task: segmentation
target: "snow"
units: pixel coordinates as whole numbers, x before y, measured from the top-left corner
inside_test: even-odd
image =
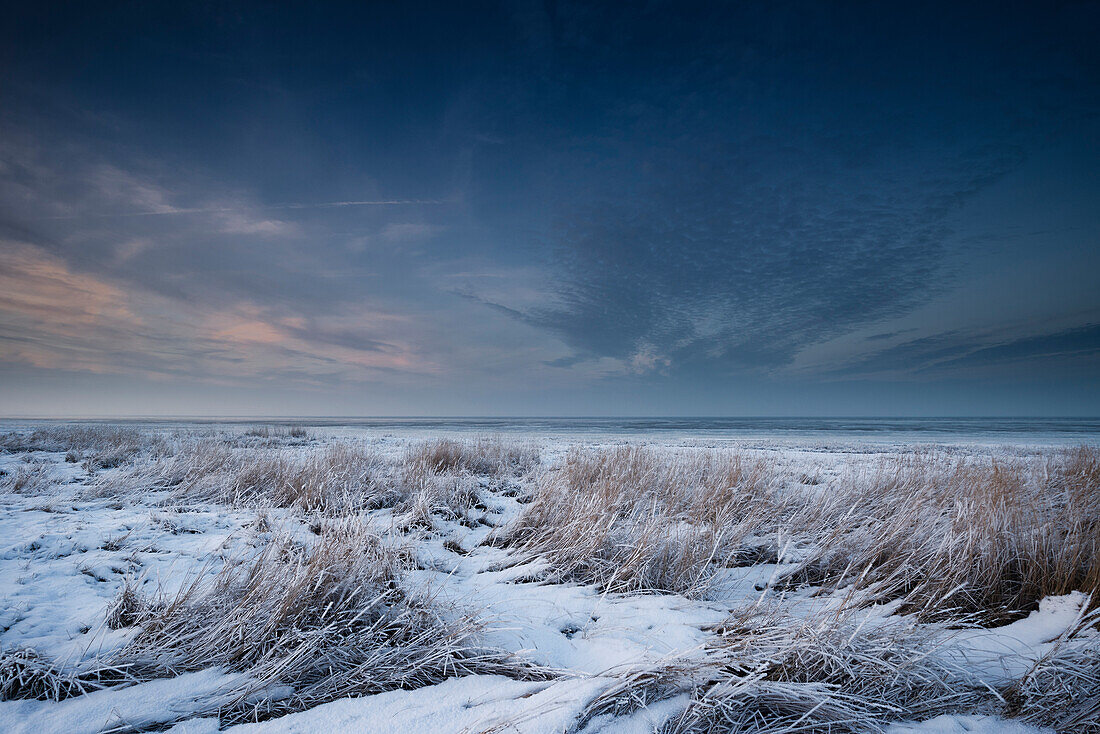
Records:
[[[214,668],[202,671],[182,674],[174,678],[156,680],[127,687],[102,690],[56,702],[19,700],[0,703],[0,730],[12,734],[40,734],[44,732],[65,732],[69,734],[89,734],[123,726],[138,728],[168,722],[218,701],[220,693],[242,682],[242,675],[227,674]]]
[[[959,631],[942,654],[973,671],[987,682],[993,684],[1010,682],[1025,674],[1035,663],[1052,649],[1053,643],[1080,621],[1088,597],[1078,591],[1067,595],[1042,599],[1038,610],[1032,612],[1025,618],[997,628]]]
[[[517,681],[499,676],[467,676],[412,691],[393,691],[363,698],[339,700],[268,722],[231,727],[227,731],[236,734],[302,734],[323,731],[329,734],[353,734],[370,731],[392,731],[400,721],[400,730],[412,734],[438,734],[442,732],[482,732],[507,724],[507,731],[519,734],[557,734],[567,729],[593,697],[612,683],[607,679],[595,678],[533,683]]]
[[[588,704],[628,672],[655,667],[673,658],[701,657],[712,634],[708,629],[726,619],[731,608],[770,594],[769,583],[793,566],[797,551],[792,549],[779,563],[724,570],[708,600],[690,600],[675,594],[613,595],[576,583],[545,583],[546,563],[497,548],[479,545],[493,530],[523,510],[519,501],[483,487],[489,509],[483,516],[490,524],[471,528],[435,517],[433,530],[411,538],[422,565],[408,579],[457,611],[474,611],[486,626],[483,642],[559,673],[552,681],[522,681],[495,675],[472,675],[421,688],[338,700],[267,721],[229,727],[234,734],[389,731],[432,734],[493,729],[534,734],[563,732],[575,727]],[[82,491],[97,479],[59,453],[35,452],[28,458],[48,464],[57,481],[49,495],[0,493],[0,648],[32,648],[47,658],[75,669],[125,645],[134,631],[107,629],[105,611],[125,582],[170,594],[188,580],[217,573],[225,559],[257,552],[266,537],[250,528],[257,512],[210,505],[163,507],[154,495],[138,499],[97,498]],[[59,701],[15,700],[0,703],[0,732],[95,732],[116,727],[163,727],[174,734],[206,734],[219,730],[215,704],[244,677],[213,668],[127,686],[114,687]],[[998,628],[957,630],[940,654],[991,683],[1009,681],[1021,675],[1079,620],[1086,598],[1074,593],[1046,600],[1026,618]],[[1042,730],[992,716],[950,715],[888,727],[890,734],[948,734],[953,732],[1027,734]],[[884,451],[865,454],[787,447],[772,454],[793,476],[834,477],[853,462],[867,462]],[[581,730],[589,734],[648,733],[682,710],[688,698],[681,694],[623,716],[596,716]],[[307,522],[289,512],[269,511],[270,519],[284,531],[308,537]],[[543,439],[539,445],[546,463],[559,461],[569,444],[565,439]],[[407,448],[407,439],[367,437],[386,454],[399,457]],[[395,522],[391,510],[379,510],[371,518],[380,531],[391,532]],[[29,456],[0,453],[0,470],[14,472]],[[443,545],[448,539],[464,552],[457,554]]]
[[[994,716],[942,715],[923,722],[895,724],[887,728],[886,734],[1037,734],[1041,732],[1050,732],[1051,730],[1034,727]]]

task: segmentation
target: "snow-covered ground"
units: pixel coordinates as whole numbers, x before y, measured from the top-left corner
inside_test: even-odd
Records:
[[[413,556],[401,583],[451,619],[476,619],[478,646],[506,653],[517,674],[501,668],[325,702],[251,723],[222,715],[255,671],[223,665],[127,676],[86,685],[87,692],[33,697],[33,677],[36,665],[52,670],[43,680],[81,680],[80,673],[123,658],[141,633],[141,622],[107,624],[125,588],[146,599],[171,599],[187,586],[214,585],[228,564],[260,555],[271,542],[292,542],[309,549],[333,513],[177,492],[153,473],[134,470],[171,460],[180,427],[159,427],[165,446],[138,448],[106,469],[95,463],[96,448],[22,450],[14,439],[0,456],[0,645],[5,654],[0,724],[2,732],[172,731],[176,733],[243,732],[627,732],[674,731],[693,694],[670,685],[640,703],[630,692],[648,685],[650,672],[705,665],[713,654],[717,631],[741,608],[768,606],[796,619],[814,619],[842,594],[771,583],[801,560],[796,553],[717,571],[705,594],[623,593],[555,574],[546,556],[496,539],[526,512],[538,476],[562,463],[579,442],[567,436],[507,437],[538,456],[537,465],[501,475],[460,469],[447,478],[474,498],[458,512],[389,503],[352,512],[371,532]],[[1004,693],[1078,627],[1089,597],[1077,591],[1047,598],[1026,616],[993,627],[935,628],[940,640],[930,654],[990,694],[983,703],[908,723],[884,711],[881,726],[891,732],[1034,732],[1042,729],[1005,717]],[[780,480],[808,492],[823,492],[885,456],[910,449],[857,444],[763,446],[756,440],[740,454],[764,458]],[[235,430],[231,452],[281,454],[291,462],[305,460],[335,442],[352,442],[397,473],[423,437],[358,431],[244,437]],[[986,457],[998,451],[1028,460],[1041,452],[1026,447],[944,446],[941,453]],[[901,618],[890,605],[869,605],[859,623],[872,626]],[[613,436],[587,436],[580,448],[594,450],[643,441]],[[702,451],[692,441],[647,441],[668,454]],[[34,666],[11,662],[33,649]]]

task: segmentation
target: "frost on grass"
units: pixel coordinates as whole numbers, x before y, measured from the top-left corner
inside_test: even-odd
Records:
[[[42,451],[51,452],[67,452],[73,461],[85,458],[91,467],[102,468],[120,466],[142,452],[148,450],[160,441],[159,437],[135,428],[101,424],[67,424],[43,427],[29,432],[10,432],[0,435],[0,448],[14,453]]]
[[[954,459],[942,455],[917,453],[851,472],[824,492],[780,486],[774,467],[730,453],[664,454],[630,446],[598,453],[572,453],[560,468],[539,475],[532,505],[498,539],[502,544],[521,548],[547,559],[563,579],[575,579],[613,591],[668,591],[703,597],[720,570],[778,557],[792,545],[803,551],[803,560],[781,578],[788,587],[809,584],[841,589],[849,585],[882,593],[866,597],[881,602],[903,599],[902,612],[914,612],[929,620],[979,617],[987,624],[1003,623],[1027,614],[1044,597],[1084,591],[1100,604],[1100,451],[1085,448],[1048,456],[1039,461]]]
[[[406,465],[437,473],[467,472],[472,474],[498,476],[529,471],[537,465],[539,460],[538,450],[534,446],[511,443],[495,438],[481,438],[470,440],[445,438],[415,443],[409,449],[406,456]]]
[[[8,470],[0,477],[0,491],[4,491],[29,495],[35,495],[44,493],[52,489],[56,483],[53,467],[47,462],[41,461],[29,461]]]
[[[120,473],[100,480],[91,491],[92,496],[130,497],[149,491],[166,492],[171,502],[205,502],[238,506],[289,508],[332,515],[391,508],[406,516],[407,526],[430,527],[432,514],[459,519],[480,502],[474,477],[499,478],[528,471],[538,459],[535,449],[488,439],[466,442],[449,439],[416,444],[398,461],[378,455],[358,442],[334,441],[324,446],[291,453],[284,448],[241,447],[223,437],[206,437],[180,441],[170,453],[133,464]]]
[[[0,524],[11,541],[0,547],[0,574],[9,582],[0,622],[0,723],[25,720],[31,729],[67,712],[119,710],[110,723],[237,722],[318,721],[339,708],[353,731],[391,697],[414,708],[444,686],[480,691],[476,718],[508,731],[545,726],[586,733],[623,727],[665,732],[860,732],[937,716],[1004,717],[1065,732],[1100,732],[1097,616],[1100,527],[1100,455],[1094,447],[1071,451],[897,451],[883,458],[833,453],[625,446],[571,448],[559,442],[509,443],[496,439],[374,441],[320,438],[277,429],[139,436],[137,452],[109,471],[81,472],[76,465],[134,437],[69,429],[2,440],[31,457],[3,456]],[[168,691],[183,708],[125,714],[147,685]],[[208,676],[200,696],[186,693],[188,676]],[[587,693],[562,708],[561,693],[573,685]],[[522,680],[549,678],[544,695]],[[552,673],[521,663],[526,656],[554,669]],[[82,600],[66,607],[57,589]],[[449,703],[432,710],[446,720]]]
[[[923,720],[944,713],[1010,713],[1034,724],[1068,732],[1097,732],[1096,668],[1100,641],[1080,625],[1017,682],[999,689],[959,658],[951,626],[922,624],[915,619],[866,609],[853,600],[804,616],[793,615],[780,605],[757,603],[735,611],[716,631],[704,658],[672,661],[655,668],[637,671],[590,703],[584,721],[608,721],[608,715],[623,716],[644,707],[660,708],[671,703],[659,729],[664,734],[698,734],[716,732],[881,732],[889,722]]]
[[[713,647],[721,667],[718,676],[695,693],[693,700],[672,731],[697,732],[723,727],[736,732],[754,727],[762,731],[787,731],[800,728],[819,731],[873,731],[880,721],[916,719],[946,710],[967,710],[977,705],[989,694],[979,680],[937,654],[951,633],[940,628],[923,626],[904,618],[879,619],[858,608],[833,609],[801,619],[773,610],[750,608],[734,616],[720,631]]]
[[[434,684],[451,677],[480,673],[535,674],[503,653],[482,648],[477,642],[479,627],[475,620],[439,606],[423,593],[411,595],[402,584],[411,558],[358,525],[326,525],[311,549],[286,540],[270,543],[254,560],[228,565],[212,579],[197,578],[173,596],[136,603],[128,600],[126,588],[111,612],[124,608],[139,631],[113,662],[143,680],[216,667],[248,674],[249,682],[219,706],[222,718],[229,721],[262,719],[341,698]]]
[[[265,425],[259,425],[248,429],[244,434],[245,437],[253,437],[265,439],[305,439],[309,438],[309,434],[305,427],[300,425],[275,426]]]
[[[405,495],[382,460],[358,444],[339,442],[298,456],[271,449],[240,449],[219,438],[203,438],[182,443],[174,453],[135,465],[128,471],[105,480],[95,487],[94,493],[103,496],[125,496],[152,490],[169,492],[172,501],[221,503],[238,505],[295,508],[311,512],[337,513],[391,506]]]
[[[1026,674],[1007,691],[1006,696],[1011,714],[1029,722],[1067,732],[1100,732],[1100,629],[1096,624],[1099,613],[1093,611],[1058,639],[1052,649],[1035,663]]]
[[[16,649],[0,652],[0,700],[37,699],[59,701],[74,695],[86,692],[77,676],[67,673],[32,649]]]
[[[1084,448],[1049,456],[1031,463],[1010,459],[976,462],[922,454],[888,462],[832,493],[818,523],[805,526],[817,550],[790,578],[834,585],[849,583],[888,590],[878,600],[904,599],[900,611],[917,613],[927,620],[977,616],[987,624],[1002,623],[1028,614],[1042,598],[1081,590],[1091,595],[1093,606],[1100,604],[1100,450]]]
[[[79,669],[66,669],[29,648],[17,648],[0,651],[0,701],[33,700],[60,701],[122,683],[128,683],[134,680],[125,669],[99,663]]]
[[[785,511],[789,500],[778,490],[768,466],[733,453],[670,455],[637,446],[596,453],[572,452],[560,468],[539,475],[533,502],[515,524],[500,535],[499,542],[544,556],[558,569],[559,577],[592,583],[611,591],[670,591],[698,597],[707,591],[716,565],[736,564],[739,555],[749,551],[746,542]]]

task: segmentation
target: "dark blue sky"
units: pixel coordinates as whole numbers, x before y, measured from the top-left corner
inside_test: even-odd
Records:
[[[6,414],[1100,414],[1100,7],[1097,3],[899,4],[891,3],[616,4],[522,3],[257,4],[147,3],[7,4],[0,19],[0,401]]]

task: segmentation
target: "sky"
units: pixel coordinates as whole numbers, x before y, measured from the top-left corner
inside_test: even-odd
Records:
[[[78,3],[4,3],[0,12],[0,414],[9,416],[210,415],[1100,415],[1100,4],[1090,3],[803,3],[762,3]]]

